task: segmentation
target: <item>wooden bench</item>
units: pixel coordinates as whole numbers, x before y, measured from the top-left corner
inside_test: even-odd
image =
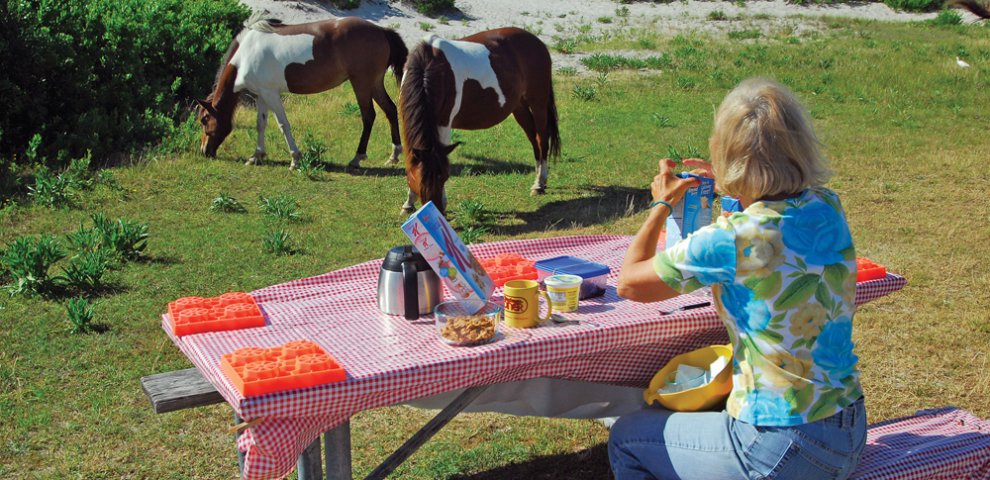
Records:
[[[141,378],[142,387],[157,414],[226,402],[209,381],[193,368],[145,376]],[[365,480],[383,480],[439,431],[476,398],[486,390],[486,386],[467,388],[368,475]],[[323,434],[327,470],[325,479],[330,480],[352,480],[350,421],[346,421]],[[324,478],[320,443],[318,437],[297,459],[297,477],[301,480],[316,480]],[[243,474],[244,454],[236,448],[239,468]],[[239,424],[242,420],[234,413],[235,424]],[[235,446],[237,437],[235,433]]]

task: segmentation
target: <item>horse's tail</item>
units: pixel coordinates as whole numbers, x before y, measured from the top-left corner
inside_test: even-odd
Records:
[[[962,7],[983,19],[990,19],[990,10],[988,10],[986,5],[976,0],[949,0],[947,3],[948,6]]]
[[[389,63],[396,79],[397,85],[401,85],[402,81],[403,71],[408,55],[408,51],[400,35],[395,31],[391,29],[386,29],[385,34],[389,47]]]
[[[549,156],[554,157],[559,157],[560,153],[561,141],[559,132],[558,115],[554,95],[552,80],[551,79],[549,91],[547,119],[548,126]]]

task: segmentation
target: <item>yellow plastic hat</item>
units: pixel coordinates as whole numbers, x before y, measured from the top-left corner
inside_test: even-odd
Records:
[[[652,379],[648,388],[643,393],[644,400],[648,405],[656,401],[669,410],[678,411],[700,411],[710,409],[718,405],[726,399],[732,388],[732,345],[709,346],[679,355],[670,360]],[[681,364],[700,366],[707,366],[720,357],[724,357],[728,362],[727,366],[709,383],[698,387],[688,389],[673,393],[658,393],[665,383]]]

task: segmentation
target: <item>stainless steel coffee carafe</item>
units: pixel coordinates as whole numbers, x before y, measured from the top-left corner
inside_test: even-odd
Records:
[[[408,319],[417,319],[420,315],[432,313],[433,308],[440,302],[441,287],[439,278],[416,248],[410,245],[393,247],[385,257],[380,273],[378,285],[378,304],[381,311],[387,314],[403,315]]]

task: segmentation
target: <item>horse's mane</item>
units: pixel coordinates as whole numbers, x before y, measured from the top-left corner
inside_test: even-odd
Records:
[[[261,32],[270,33],[274,32],[275,27],[283,25],[282,21],[278,19],[269,17],[269,12],[265,11],[255,11],[243,24],[245,28],[236,35],[223,56],[218,69],[215,75],[214,83],[210,94],[207,98],[207,101],[211,101],[225,69],[239,46],[241,38],[246,30],[255,30]]]
[[[420,181],[421,191],[430,192],[445,179],[449,169],[449,162],[443,162],[442,146],[439,135],[433,95],[442,94],[437,87],[431,84],[431,79],[441,79],[443,64],[434,56],[433,49],[428,43],[421,42],[408,57],[400,92],[401,113],[404,126],[404,143],[408,149],[419,151],[422,164]]]

